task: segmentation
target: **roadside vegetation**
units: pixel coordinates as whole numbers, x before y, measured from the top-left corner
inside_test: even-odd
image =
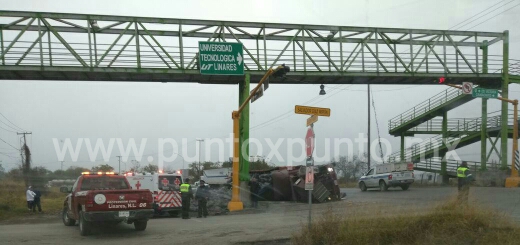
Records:
[[[517,235],[520,231],[520,226],[511,222],[504,216],[489,210],[471,206],[462,206],[453,201],[435,208],[429,212],[424,214],[405,215],[378,217],[354,216],[345,217],[329,211],[314,222],[310,231],[305,224],[300,232],[293,235],[292,244],[306,245],[317,244],[519,244]]]
[[[34,213],[29,211],[27,207],[26,194],[25,195],[26,190],[24,182],[20,180],[16,181],[8,178],[0,180],[0,222],[11,218],[28,216],[33,215],[39,215],[38,212]],[[63,206],[63,201],[66,194],[59,192],[59,186],[46,189],[42,189],[41,205],[44,214],[58,214],[61,210]]]

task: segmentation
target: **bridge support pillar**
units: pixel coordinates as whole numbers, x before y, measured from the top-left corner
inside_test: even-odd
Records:
[[[249,173],[249,128],[249,111],[250,105],[246,105],[241,113],[239,121],[239,177],[240,185],[241,189],[245,187],[247,188],[243,191],[240,192],[243,193],[241,196],[241,200],[246,206],[250,203],[249,199],[251,195],[248,195],[249,191],[247,191],[248,181],[250,180]],[[249,95],[250,91],[250,74],[247,72],[243,81],[239,82],[239,106],[246,100]]]
[[[400,154],[400,158],[401,162],[404,162],[405,161],[404,156],[404,152],[405,146],[404,148],[405,142],[405,134],[403,131],[401,134]]]
[[[508,155],[507,156],[508,136],[508,102],[502,100],[501,115],[501,134],[500,138],[501,142],[501,154],[500,158],[501,164],[501,169],[508,169],[507,163]],[[509,73],[508,75],[509,67],[509,63],[508,59],[509,53],[509,32],[504,30],[503,49],[503,58],[502,79],[503,77],[502,84],[502,95],[501,93],[502,98],[508,99],[508,95]]]
[[[482,114],[481,119],[482,117],[481,124],[481,163],[480,170],[485,171],[487,168],[487,155],[486,157],[487,149],[487,102],[488,98],[482,98]]]
[[[449,184],[449,177],[447,173],[447,166],[446,151],[441,151],[443,152],[439,152],[441,158],[441,167],[442,183],[445,184]],[[447,136],[447,116],[447,111],[443,111],[442,130],[442,136],[443,144],[446,144]]]

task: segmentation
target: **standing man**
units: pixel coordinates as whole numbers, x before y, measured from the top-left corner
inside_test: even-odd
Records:
[[[26,192],[26,197],[28,210],[31,211],[33,207],[34,202],[34,198],[36,195],[32,190],[32,188],[33,187],[29,186]]]
[[[190,219],[189,215],[190,205],[190,201],[193,196],[192,188],[191,187],[189,178],[185,178],[186,183],[181,184],[180,188],[182,200],[182,219]]]
[[[256,176],[252,178],[250,182],[250,192],[251,196],[252,208],[256,208],[258,207],[258,203],[260,186],[257,180]]]
[[[469,194],[470,181],[473,179],[466,162],[467,161],[463,161],[457,170],[458,188],[458,195],[459,201],[465,204],[468,200]]]
[[[33,192],[35,193],[34,199],[32,207],[32,211],[34,212],[36,211],[36,207],[38,207],[38,212],[40,213],[42,212],[41,205],[41,193],[36,187]]]
[[[198,201],[198,214],[197,218],[202,218],[202,215],[205,219],[206,218],[208,214],[207,207],[207,202],[209,198],[209,191],[207,186],[206,185],[204,180],[200,180],[200,185],[197,190],[195,196]]]

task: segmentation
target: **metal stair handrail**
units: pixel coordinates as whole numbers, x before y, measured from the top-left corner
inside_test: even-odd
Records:
[[[444,145],[443,140],[443,135],[437,135],[417,144],[412,146],[405,149],[404,155],[404,159],[410,159],[414,156],[421,154],[425,154],[427,152],[440,147]],[[461,140],[469,134],[463,133],[458,133],[461,131],[468,132],[477,131],[481,131],[482,118],[476,118],[466,122],[462,127],[458,126],[447,131],[448,135],[446,139],[446,145],[451,145],[457,140]],[[488,117],[487,128],[493,128],[500,127],[501,123],[501,115],[496,115],[498,116]],[[388,157],[389,161],[396,161],[396,159],[400,159],[401,154],[400,150],[392,153]],[[512,121],[512,117],[511,113],[508,117],[508,122]]]
[[[465,94],[462,93],[461,89],[453,88],[451,87],[433,96],[427,100],[422,102],[421,103],[389,120],[389,131],[400,126],[404,123],[408,122],[420,116],[421,116],[453,99]]]

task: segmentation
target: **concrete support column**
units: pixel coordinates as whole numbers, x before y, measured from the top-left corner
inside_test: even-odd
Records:
[[[482,98],[482,102],[481,131],[481,164],[480,169],[483,171],[487,169],[487,155],[486,157],[487,149],[487,102],[488,98]]]
[[[442,150],[444,151],[440,152],[440,157],[442,157],[441,164],[441,172],[443,183],[444,184],[449,184],[449,177],[447,173],[447,162],[445,157],[446,155],[446,150]],[[443,113],[442,130],[443,144],[445,144],[448,135],[447,134],[447,120],[448,116],[447,115],[447,111],[444,111]]]
[[[247,143],[249,138],[249,118],[250,108],[249,104],[244,107],[241,113],[239,121],[239,147],[240,151],[239,156],[239,168],[240,194],[241,200],[246,208],[250,205],[250,197],[248,185],[249,179],[249,144]],[[246,73],[244,80],[239,83],[239,106],[246,100],[249,95],[250,91],[250,74]]]
[[[404,162],[405,161],[404,157],[404,153],[405,147],[404,148],[405,142],[405,133],[403,132],[402,131],[401,136],[400,155],[401,162]]]
[[[501,134],[500,138],[501,142],[501,169],[506,169],[507,167],[508,151],[507,147],[508,139],[508,102],[502,100],[501,115]],[[509,32],[504,30],[503,47],[503,66],[502,75],[503,79],[502,84],[502,98],[508,98],[508,94],[509,74],[508,75],[509,65],[508,57],[509,55]]]
[[[481,119],[482,117],[481,130],[481,165],[480,169],[483,171],[487,170],[487,155],[486,157],[487,151],[487,103],[488,99],[486,98],[482,98],[482,112]],[[482,52],[482,72],[485,74],[489,73],[488,72],[488,41],[484,40],[482,48],[481,46]]]

